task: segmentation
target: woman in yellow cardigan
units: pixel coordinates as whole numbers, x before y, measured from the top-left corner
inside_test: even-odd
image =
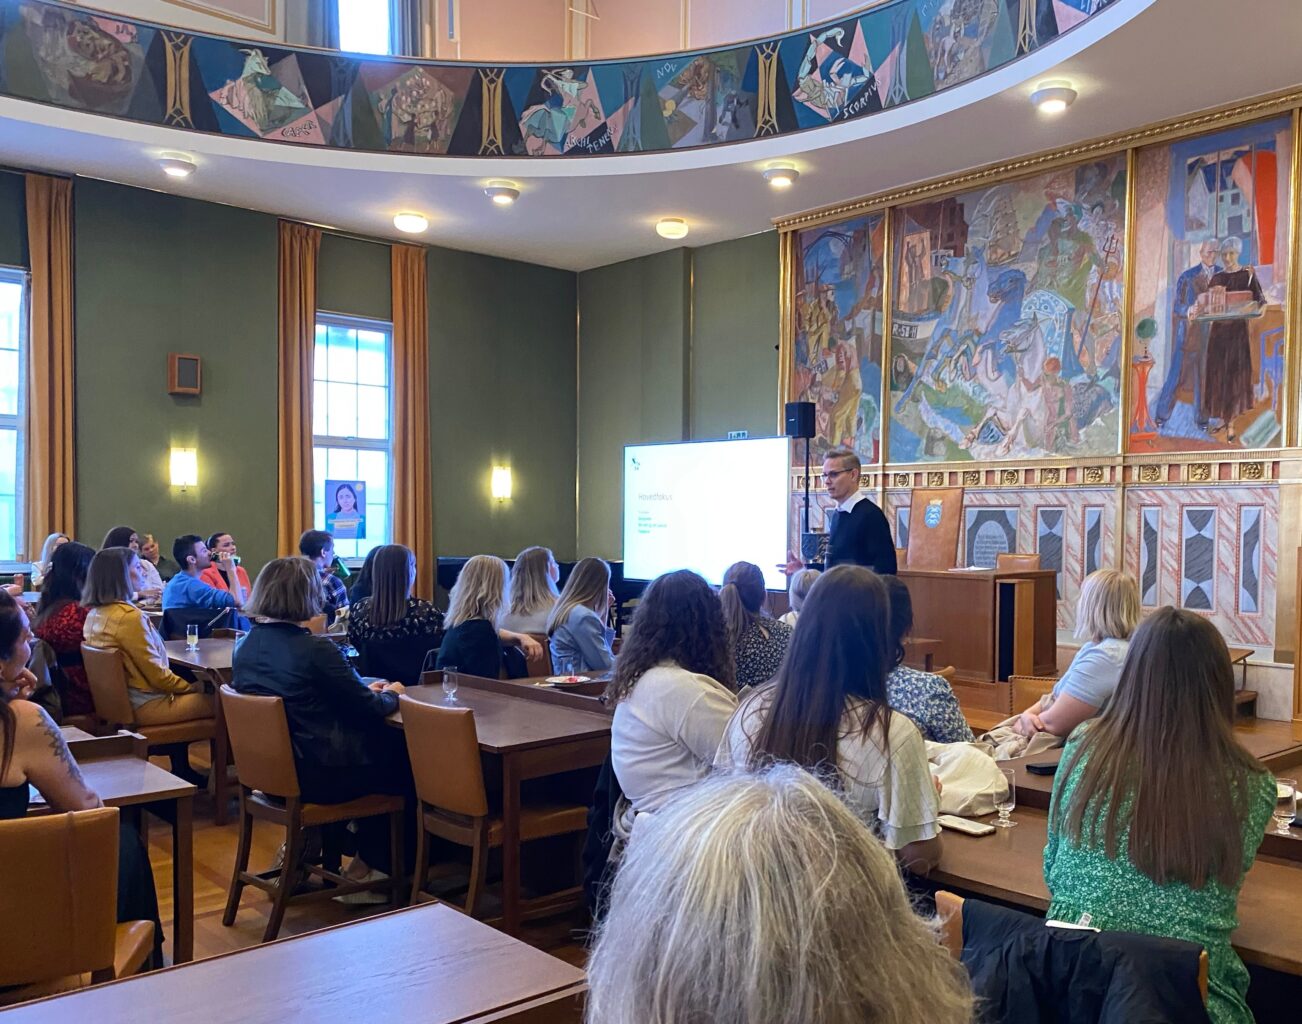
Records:
[[[82,603],[90,609],[83,631],[84,641],[92,646],[117,650],[122,654],[129,694],[139,724],[143,726],[169,724],[213,716],[212,698],[171,670],[164,642],[145,612],[131,603],[131,595],[144,586],[138,556],[128,548],[112,547],[97,552],[90,564]],[[193,781],[197,775],[189,767],[184,748],[173,755],[173,773]]]

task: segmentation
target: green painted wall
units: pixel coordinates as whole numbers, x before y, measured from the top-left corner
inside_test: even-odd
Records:
[[[29,267],[25,205],[25,178],[22,174],[0,171],[0,265]]]
[[[577,278],[580,321],[578,454],[579,480],[578,555],[622,558],[622,450],[627,443],[680,440],[689,435],[689,325],[690,250],[677,249],[585,272]]]
[[[694,249],[691,408],[691,436],[698,439],[723,438],[732,430],[747,430],[752,437],[771,436],[778,431],[779,257],[777,231]]]
[[[79,539],[97,545],[108,528],[122,523],[156,535],[166,550],[179,533],[233,532],[247,561],[259,567],[276,553],[277,221],[271,216],[83,179],[75,184],[75,255],[78,519]],[[196,353],[202,357],[203,395],[173,398],[166,393],[168,352]],[[184,493],[169,486],[169,446],[197,447],[199,453],[200,485]]]
[[[507,557],[532,544],[549,545],[560,559],[573,558],[575,534],[575,275],[570,272],[461,252],[431,248],[428,258],[432,445],[436,546],[441,556],[489,553]],[[513,467],[513,498],[500,505],[490,497],[489,482],[493,464]]]
[[[578,555],[622,556],[622,447],[629,443],[725,437],[729,430],[746,429],[753,436],[771,436],[777,429],[778,247],[776,231],[691,250],[680,249],[579,274],[580,334],[580,410],[579,433],[580,494]]]
[[[386,321],[391,320],[391,249],[386,244],[326,234],[322,237],[318,266],[318,308],[324,311]]]

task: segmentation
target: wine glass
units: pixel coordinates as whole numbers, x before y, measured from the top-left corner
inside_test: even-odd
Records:
[[[449,665],[442,669],[442,689],[445,695],[444,704],[458,704],[456,696],[458,685],[458,667]]]
[[[1291,836],[1289,828],[1297,809],[1297,781],[1289,778],[1277,778],[1277,799],[1273,814],[1275,825],[1275,834],[1283,836]]]
[[[566,656],[559,656],[554,658],[553,663],[553,671],[557,677],[563,677],[568,681],[574,674],[574,658]]]
[[[996,799],[995,807],[998,812],[998,820],[989,823],[995,827],[1004,828],[1015,827],[1018,823],[1010,820],[1009,816],[1016,806],[1015,769],[1000,769],[1008,788],[1005,796]]]
[[[189,651],[194,651],[198,649],[199,643],[199,625],[194,623],[186,625],[186,649]]]

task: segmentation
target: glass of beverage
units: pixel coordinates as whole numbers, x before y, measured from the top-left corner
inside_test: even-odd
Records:
[[[1015,827],[1018,823],[1010,820],[1009,816],[1016,806],[1015,782],[1015,769],[1000,769],[1008,788],[1005,796],[1001,799],[997,799],[995,804],[998,815],[998,820],[991,822],[994,827],[1007,828]]]
[[[1297,812],[1297,781],[1289,778],[1277,778],[1277,800],[1273,815],[1275,826],[1275,835],[1290,836],[1290,825]]]
[[[556,676],[560,677],[564,677],[568,680],[574,675],[574,658],[562,656],[554,659],[553,664],[553,669]]]
[[[186,630],[186,649],[189,651],[194,651],[198,649],[199,643],[199,624],[192,623],[187,625]]]
[[[456,694],[458,687],[458,668],[454,666],[445,666],[442,670],[442,688],[445,696],[444,704],[457,704]]]

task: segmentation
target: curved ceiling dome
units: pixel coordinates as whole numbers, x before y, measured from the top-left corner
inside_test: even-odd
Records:
[[[364,57],[195,34],[41,0],[0,0],[0,49],[5,58],[0,94],[149,124],[232,137],[367,152],[514,158],[578,157],[677,151],[780,136],[868,117],[947,90],[1023,58],[1121,0],[892,0],[849,17],[745,44],[655,57],[556,65],[494,65]]]

